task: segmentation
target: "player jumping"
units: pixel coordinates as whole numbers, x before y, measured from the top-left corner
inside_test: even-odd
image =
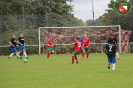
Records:
[[[19,59],[22,59],[17,52],[16,47],[16,37],[17,36],[13,35],[9,43],[11,46],[11,52],[12,52],[8,57],[10,60],[10,57],[14,55],[15,53],[16,55]]]
[[[116,50],[117,50],[116,46],[113,42],[113,39],[109,39],[108,42],[108,44],[106,44],[105,52],[108,58],[108,69],[110,69],[110,64],[112,64],[112,72],[114,72],[115,68],[116,61],[115,56]]]
[[[81,42],[79,42],[79,38],[77,37],[75,42],[73,43],[71,43],[75,45],[75,47],[72,57],[72,64],[74,64],[74,60],[76,60],[77,65],[78,64],[78,60],[77,55],[79,52],[80,54]],[[71,44],[70,44],[70,45],[71,45]]]
[[[118,47],[117,40],[118,39],[114,38],[113,34],[111,34],[108,40],[108,44],[109,43],[109,39],[113,39],[113,44],[117,45],[115,46]],[[116,55],[118,60],[119,58],[119,54],[117,50]]]
[[[83,47],[82,55],[82,59],[84,59],[84,55],[86,52],[86,57],[88,60],[90,49],[89,47],[90,43],[90,39],[86,37],[88,36],[85,34],[83,39],[82,40],[82,49]]]
[[[18,54],[21,54],[19,53],[23,52],[23,54],[27,60],[28,57],[27,56],[25,45],[24,36],[23,38],[23,33],[20,33],[20,37],[18,38],[18,42],[17,42],[19,45],[19,50]]]
[[[50,54],[54,53],[53,46],[53,41],[52,36],[48,39],[47,44],[47,59],[49,59],[50,55]]]

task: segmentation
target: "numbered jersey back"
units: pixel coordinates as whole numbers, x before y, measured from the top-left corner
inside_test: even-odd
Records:
[[[114,44],[107,44],[106,47],[107,53],[108,51],[107,55],[110,56],[115,56],[116,50],[116,45]]]

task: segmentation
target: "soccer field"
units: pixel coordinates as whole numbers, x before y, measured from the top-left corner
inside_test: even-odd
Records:
[[[35,55],[29,56],[28,62],[24,64],[23,60],[18,60],[14,55],[10,60],[5,56],[0,56],[0,88],[133,88],[133,54],[120,54],[120,60],[117,60],[115,73],[110,70],[112,69],[107,69],[107,58],[105,54],[90,54],[90,55],[89,59],[85,59],[83,60],[81,59],[81,55],[78,55],[79,64],[73,63],[75,64],[71,64],[71,54],[66,54],[64,55],[53,55],[47,60],[45,55]]]

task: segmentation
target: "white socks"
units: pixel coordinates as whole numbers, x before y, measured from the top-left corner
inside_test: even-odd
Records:
[[[27,55],[26,52],[23,52],[24,55],[27,59]]]
[[[20,51],[19,50],[18,55],[20,55]]]
[[[26,52],[23,52],[23,54],[27,59],[27,55]],[[18,56],[20,53],[22,52],[18,52]]]
[[[8,56],[10,57],[14,55],[14,53],[12,53]]]
[[[116,63],[112,64],[112,71],[116,70],[115,69],[115,64]]]
[[[119,58],[119,53],[117,51],[116,54],[117,58]]]
[[[19,54],[17,52],[16,56],[19,58],[20,58]]]
[[[20,52],[19,52],[15,54],[17,55],[16,56],[19,58],[20,58],[20,54],[19,56]],[[24,55],[27,59],[27,55],[26,52],[23,52]],[[12,53],[8,56],[10,57],[14,55],[14,53]]]

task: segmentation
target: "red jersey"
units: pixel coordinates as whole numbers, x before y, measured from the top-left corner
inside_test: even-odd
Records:
[[[88,38],[83,38],[82,41],[82,46],[84,47],[88,47],[90,44],[90,39]]]
[[[80,52],[81,42],[80,43],[77,39],[74,43],[75,47],[74,51],[76,52]]]
[[[52,39],[48,39],[47,44],[47,46],[48,48],[53,47],[53,40]]]

